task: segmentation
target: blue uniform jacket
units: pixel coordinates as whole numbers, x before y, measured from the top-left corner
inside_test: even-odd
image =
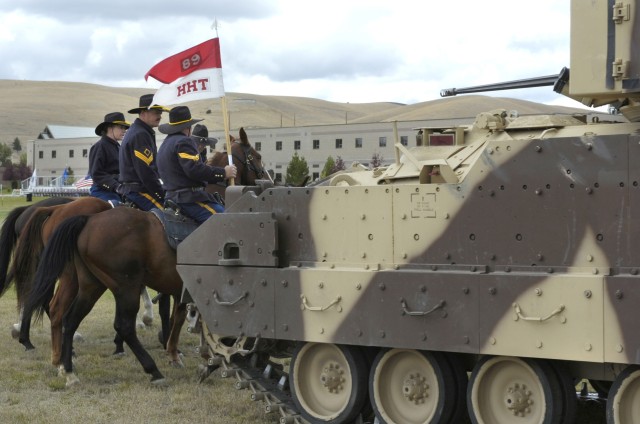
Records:
[[[119,153],[119,162],[120,180],[127,188],[131,183],[139,185],[139,189],[130,191],[146,192],[161,201],[164,197],[156,163],[157,149],[154,130],[141,120],[137,118],[125,134]]]
[[[101,189],[114,192],[119,184],[119,150],[120,146],[118,142],[105,135],[91,147],[89,154],[89,174],[93,180],[93,185]]]
[[[196,143],[189,137],[181,133],[169,135],[161,145],[158,155],[158,167],[167,199],[180,203],[204,201],[212,201],[211,196],[203,190],[207,183],[222,182],[225,178],[225,168],[212,167],[202,162]]]

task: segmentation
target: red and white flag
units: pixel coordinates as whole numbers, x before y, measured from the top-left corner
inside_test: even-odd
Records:
[[[145,80],[151,77],[163,83],[154,95],[153,104],[168,105],[183,103],[190,101],[212,98],[219,98],[225,95],[223,84],[219,39],[214,38],[163,60],[151,68],[145,76]]]

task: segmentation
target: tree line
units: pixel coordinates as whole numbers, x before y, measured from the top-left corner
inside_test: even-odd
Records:
[[[304,157],[295,152],[287,167],[285,179],[285,184],[292,186],[301,186],[309,177],[309,167]],[[346,169],[346,165],[341,157],[337,156],[335,160],[332,156],[329,156],[320,175],[320,179],[325,178],[335,173]],[[374,153],[368,167],[372,169],[382,166],[383,158],[379,153]]]
[[[0,143],[0,165],[5,168],[2,177],[3,181],[10,181],[12,190],[18,188],[19,182],[30,177],[32,174],[32,170],[27,164],[27,157],[26,153],[23,153],[21,143],[17,136],[10,147],[7,143]],[[13,161],[14,152],[18,154],[19,159],[17,163]]]

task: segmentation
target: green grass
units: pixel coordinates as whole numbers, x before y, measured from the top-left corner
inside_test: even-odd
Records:
[[[162,388],[153,387],[138,361],[126,346],[126,356],[117,359],[110,354],[114,351],[113,337],[114,299],[110,292],[105,293],[82,323],[79,329],[84,338],[83,342],[75,343],[76,354],[75,369],[81,384],[66,389],[64,378],[58,376],[50,361],[50,332],[48,319],[33,324],[31,335],[36,351],[27,352],[10,334],[10,327],[17,319],[15,288],[11,287],[0,298],[0,422],[5,423],[132,423],[156,423],[197,422],[219,424],[238,423],[257,424],[278,423],[278,416],[265,415],[263,403],[250,401],[248,391],[239,391],[234,388],[232,379],[222,379],[217,371],[201,383],[196,382],[198,366],[204,362],[195,351],[200,338],[183,330],[179,347],[184,354],[184,368],[173,368],[157,339],[160,324],[157,309],[152,328],[139,330],[139,338],[167,379],[167,386]],[[0,198],[0,219],[4,219],[9,211],[15,207],[29,204],[24,197],[6,197]],[[33,203],[41,199],[34,198]]]

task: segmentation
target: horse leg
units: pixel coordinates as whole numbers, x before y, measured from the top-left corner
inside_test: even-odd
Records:
[[[74,271],[72,275],[68,275],[64,273],[60,276],[57,289],[49,304],[49,312],[51,336],[51,361],[53,365],[57,367],[61,365],[62,346],[63,342],[62,337],[63,332],[62,327],[63,318],[66,312],[71,306],[78,292],[78,283],[77,276]],[[77,333],[74,338],[79,334]]]
[[[151,326],[154,317],[153,306],[152,301],[148,292],[148,288],[144,287],[141,294],[141,300],[145,311],[142,316],[142,323],[146,326]]]
[[[11,335],[13,339],[18,339],[20,334],[21,324],[23,312],[23,309],[20,309],[20,311],[18,321],[11,326]]]
[[[151,375],[151,382],[154,384],[160,384],[164,382],[164,377],[157,367],[156,363],[142,345],[137,337],[135,322],[140,305],[139,296],[139,292],[127,290],[122,290],[114,293],[116,304],[116,317],[114,323],[115,330],[127,344],[138,360],[146,373]]]
[[[73,365],[72,361],[73,353],[73,344],[74,334],[82,321],[91,310],[102,294],[106,291],[106,287],[96,284],[91,285],[79,290],[78,294],[72,303],[68,311],[64,316],[63,322],[61,359],[62,363],[60,367],[61,375],[66,377],[66,386],[69,387],[80,382],[73,372]]]
[[[167,345],[168,336],[171,330],[171,312],[170,308],[171,302],[171,296],[167,295],[160,295],[158,302],[159,313],[161,320],[161,331],[159,335],[159,340],[162,346],[166,349]]]
[[[180,333],[183,325],[186,319],[187,311],[187,304],[179,302],[179,299],[174,299],[174,305],[172,317],[171,316],[172,326],[171,331],[168,338],[166,350],[170,358],[170,363],[174,366],[184,366],[180,358],[178,347]]]

